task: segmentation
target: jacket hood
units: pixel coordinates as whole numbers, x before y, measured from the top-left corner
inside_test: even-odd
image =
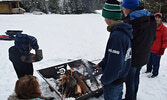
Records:
[[[130,37],[130,39],[133,39],[132,31],[133,33],[132,25],[126,23],[122,23],[122,21],[116,21],[116,22],[112,24],[107,27],[107,30],[112,33],[112,32],[117,30],[118,32],[118,30],[122,32],[123,33],[124,33]]]
[[[140,10],[137,10],[133,11],[129,14],[130,18],[130,20],[133,20],[140,17],[146,16],[150,16],[152,14],[150,12],[144,9]]]

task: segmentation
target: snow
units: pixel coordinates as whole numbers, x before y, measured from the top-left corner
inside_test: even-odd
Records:
[[[118,0],[116,1],[122,2],[124,0]]]
[[[68,61],[68,59],[78,59],[83,58],[88,60],[92,60],[99,59],[103,58],[105,48],[109,34],[106,30],[106,25],[103,19],[100,14],[93,14],[71,15],[60,15],[56,14],[42,15],[25,14],[21,15],[1,15],[0,17],[1,21],[0,26],[0,33],[5,35],[5,31],[11,29],[16,29],[23,30],[24,33],[35,36],[38,40],[40,48],[43,50],[44,59],[40,62],[34,63],[34,75],[38,77],[39,82],[41,86],[42,94],[45,96],[57,96],[55,93],[50,91],[47,84],[40,76],[36,71],[37,70],[49,67],[56,65],[61,64]],[[167,86],[166,88],[167,80],[167,63],[166,61],[167,55],[166,51],[161,60],[160,69],[160,73],[158,77],[154,78],[148,78],[149,74],[144,73],[146,69],[145,66],[142,68],[141,73],[140,86],[137,100],[166,100],[167,96]],[[16,74],[12,65],[8,58],[8,48],[13,45],[13,41],[0,41],[0,58],[1,56],[0,62],[1,66],[0,67],[0,75],[1,73],[0,82],[0,96],[1,100],[6,100],[14,91],[15,83],[17,79]],[[92,98],[89,100],[104,100],[102,95],[100,98]],[[73,98],[69,98],[68,100],[73,100]],[[125,87],[124,90],[125,92]]]
[[[167,23],[163,23],[166,25],[167,27]]]

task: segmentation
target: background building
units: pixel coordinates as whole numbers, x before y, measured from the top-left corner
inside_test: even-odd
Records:
[[[22,0],[0,0],[0,14],[22,14],[26,11],[24,9],[20,7],[20,1]]]

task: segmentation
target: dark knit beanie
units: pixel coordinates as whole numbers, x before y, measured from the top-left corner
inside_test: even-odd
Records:
[[[118,1],[116,0],[111,1],[113,0],[108,1],[110,0],[106,1],[106,3],[104,5],[102,12],[102,16],[107,19],[120,20],[121,18],[121,6],[120,6]]]
[[[122,8],[123,7],[129,9],[134,9],[138,7],[139,7],[139,0],[123,0]]]
[[[156,13],[155,12],[154,16],[157,17],[161,18],[162,17],[162,13],[158,13],[160,12]]]

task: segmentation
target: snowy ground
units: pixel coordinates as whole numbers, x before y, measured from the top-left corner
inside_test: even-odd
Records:
[[[40,69],[52,66],[63,63],[67,61],[67,59],[78,59],[82,58],[90,60],[98,59],[103,57],[107,40],[109,34],[106,30],[106,25],[103,19],[100,14],[94,14],[72,15],[39,15],[25,14],[23,15],[0,15],[0,34],[4,34],[5,31],[9,29],[20,29],[24,31],[24,33],[29,33],[27,34],[33,35],[37,38],[41,49],[43,49],[44,59],[40,62],[34,64],[34,70],[39,70]],[[144,66],[141,72],[141,82],[138,94],[138,100],[167,100],[167,86],[166,88],[167,80],[167,63],[165,59],[167,58],[167,52],[165,54],[162,58],[161,62],[160,73],[158,77],[153,79],[149,78],[150,74],[144,74],[145,68]],[[14,90],[15,83],[17,79],[14,69],[11,63],[8,58],[8,48],[13,45],[13,41],[0,41],[0,58],[1,56],[0,62],[1,66],[0,67],[0,96],[1,100],[7,100],[8,96],[12,94]],[[47,84],[45,82],[38,74],[36,71],[35,72],[34,76],[37,76],[39,81],[41,85],[41,89],[44,96],[56,96],[56,94],[50,91]],[[89,100],[103,100],[103,96],[99,98],[92,98]]]

